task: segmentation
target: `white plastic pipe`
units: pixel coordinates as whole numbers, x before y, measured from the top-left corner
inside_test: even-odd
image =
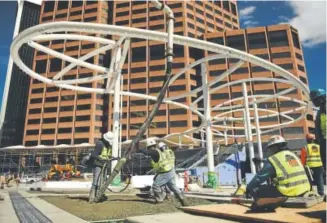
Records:
[[[254,108],[254,114],[256,130],[256,133],[258,148],[259,157],[262,161],[263,157],[262,145],[261,138],[261,133],[259,119],[258,109],[257,106],[256,100],[254,97],[254,104],[253,102]],[[260,162],[261,169],[263,166],[263,162]]]
[[[203,90],[204,102],[204,108],[205,112],[204,114],[205,118],[206,140],[207,154],[208,172],[215,172],[214,163],[213,142],[212,138],[211,121],[211,114],[210,97],[207,76],[206,64],[202,62],[201,66],[202,86]]]
[[[114,109],[113,118],[113,129],[114,139],[112,149],[112,156],[114,157],[118,157],[119,155],[119,140],[120,112],[120,84],[121,72],[117,72],[117,78],[115,79],[114,94],[114,106],[113,111]],[[115,62],[114,69],[115,71],[119,70],[119,63],[121,55],[121,51],[120,46],[118,49],[117,47],[117,52],[115,58]],[[112,172],[118,161],[116,160],[112,162],[111,168],[111,172]]]
[[[249,105],[246,82],[242,84],[243,88],[244,103],[245,111],[245,126],[247,130],[247,138],[249,149],[249,157],[250,161],[251,173],[256,173],[256,169],[254,163],[252,159],[254,158],[254,150],[252,133],[250,116]]]

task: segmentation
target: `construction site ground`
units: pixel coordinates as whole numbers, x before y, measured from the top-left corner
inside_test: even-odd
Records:
[[[125,219],[129,217],[136,216],[166,213],[179,212],[181,206],[177,200],[166,200],[161,204],[154,204],[154,201],[150,199],[143,199],[138,197],[134,195],[126,195],[112,195],[108,196],[108,200],[101,203],[95,204],[88,204],[88,196],[41,196],[41,198],[50,203],[76,216],[88,221],[93,221],[113,219]],[[189,198],[188,200],[191,205],[200,205],[211,204],[215,203],[203,199],[193,198]]]

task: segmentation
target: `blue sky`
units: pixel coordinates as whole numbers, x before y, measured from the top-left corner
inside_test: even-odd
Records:
[[[307,72],[309,79],[310,88],[322,88],[326,89],[326,2],[300,1],[238,1],[238,8],[241,16],[241,27],[244,28],[254,26],[264,26],[282,23],[289,23],[299,30],[301,40],[303,44],[303,49]],[[0,1],[0,18],[2,31],[0,37],[0,105],[2,100],[2,95],[9,55],[9,49],[13,33],[16,9],[16,2],[12,1]]]

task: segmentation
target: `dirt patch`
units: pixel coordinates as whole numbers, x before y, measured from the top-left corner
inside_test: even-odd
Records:
[[[161,204],[154,204],[153,200],[149,199],[142,199],[136,196],[125,196],[113,195],[109,196],[108,200],[101,203],[95,204],[88,204],[88,198],[83,196],[84,197],[39,197],[50,203],[70,213],[88,221],[102,220],[113,219],[124,219],[128,217],[153,214],[174,212],[178,211],[181,206],[178,201],[174,199],[170,201],[166,200]],[[212,202],[206,200],[194,198],[187,198],[191,205],[198,205],[211,204]]]

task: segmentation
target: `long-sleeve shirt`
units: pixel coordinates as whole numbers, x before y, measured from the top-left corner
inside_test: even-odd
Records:
[[[158,151],[156,150],[150,150],[144,149],[140,149],[139,152],[147,156],[150,156],[153,161],[157,163],[159,161],[160,155]]]
[[[276,176],[276,172],[269,160],[266,160],[262,169],[258,172],[247,186],[247,189],[251,195],[255,194],[259,186],[270,178],[275,178]]]

